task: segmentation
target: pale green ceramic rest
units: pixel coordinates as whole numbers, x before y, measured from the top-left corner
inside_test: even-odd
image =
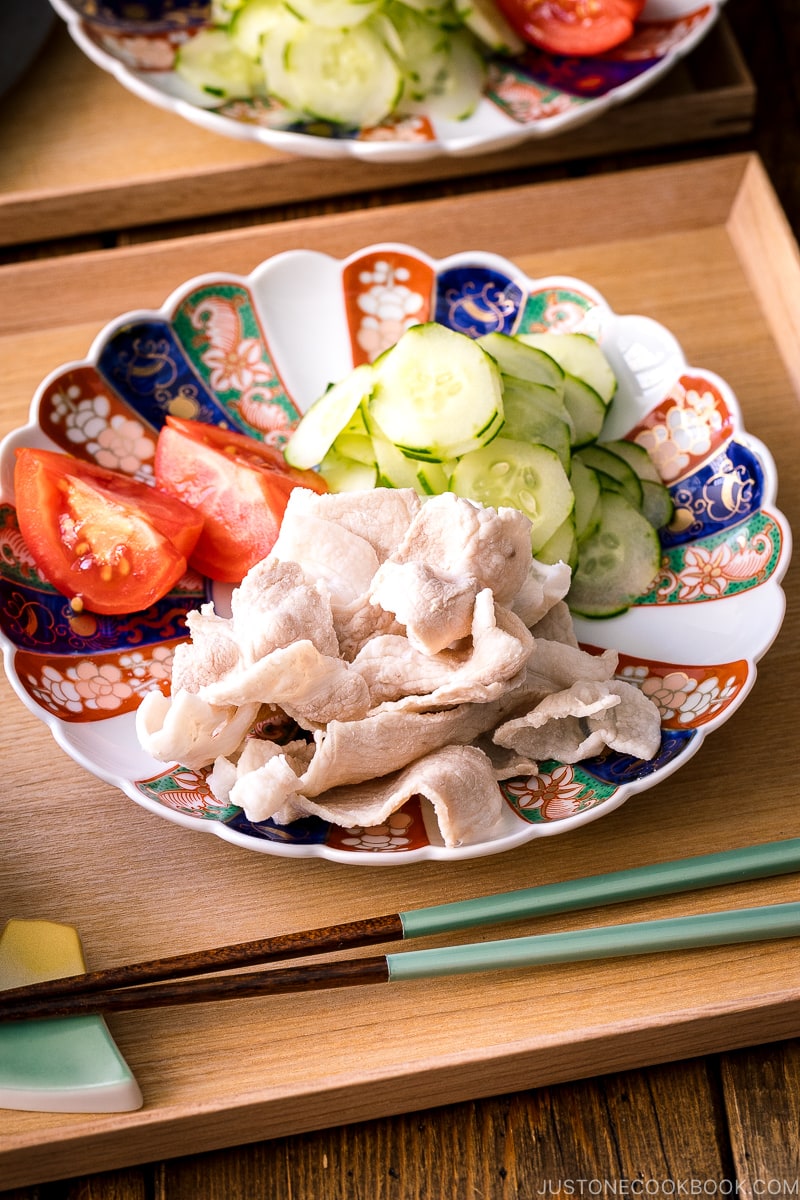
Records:
[[[40,1020],[0,1026],[0,1108],[32,1111],[101,1113],[131,1111],[140,1108],[143,1102],[141,1091],[102,1018],[94,1015],[68,1018]],[[49,921],[10,919],[0,935],[0,990],[84,972],[86,967],[79,935],[74,927]]]

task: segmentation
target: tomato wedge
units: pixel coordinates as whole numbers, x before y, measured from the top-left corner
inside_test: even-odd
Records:
[[[281,452],[244,435],[204,423],[168,417],[158,437],[155,462],[156,486],[192,506],[203,517],[203,530],[189,562],[196,569],[216,581],[239,582],[253,565],[266,556],[274,545],[291,491],[299,485],[322,493],[328,489],[317,472],[296,470],[287,464]]]
[[[566,56],[590,56],[602,54],[630,38],[634,31],[634,23],[644,8],[645,0],[497,0],[498,7],[515,30],[524,40],[550,53]]]
[[[86,609],[99,614],[120,615],[142,610],[164,596],[183,575],[203,524],[198,515],[185,505],[143,483],[57,452],[24,448],[17,450],[15,469],[16,510],[20,531],[42,576],[66,596],[75,611]]]

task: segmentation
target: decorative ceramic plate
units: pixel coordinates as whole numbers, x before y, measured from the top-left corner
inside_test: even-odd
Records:
[[[315,120],[300,121],[271,98],[222,102],[185,83],[172,69],[177,48],[201,18],[205,4],[181,5],[172,25],[159,32],[143,34],[130,24],[126,29],[100,21],[97,0],[50,0],[78,46],[94,62],[140,98],[220,135],[261,143],[301,156],[339,158],[350,156],[372,162],[410,161],[443,155],[470,155],[508,148],[533,137],[548,137],[597,118],[611,107],[628,100],[657,81],[700,42],[714,23],[725,0],[650,1],[633,37],[611,52],[592,58],[559,57],[532,48],[519,58],[495,58],[490,61],[483,99],[472,116],[462,121],[443,120],[430,113],[389,121],[375,128],[346,128]],[[662,17],[660,13],[677,9],[682,15]]]
[[[788,523],[775,506],[777,475],[768,449],[746,433],[732,388],[710,371],[688,365],[673,335],[647,316],[618,316],[589,284],[566,276],[530,280],[510,262],[489,253],[463,252],[437,262],[410,246],[384,244],[367,248],[343,261],[300,249],[264,261],[248,278],[218,273],[191,279],[157,311],[127,312],[102,330],[83,361],[62,365],[39,385],[28,423],[0,446],[0,631],[8,676],[20,697],[50,728],[57,742],[74,760],[157,815],[257,851],[298,857],[317,856],[352,863],[395,863],[432,859],[455,860],[507,850],[537,837],[568,831],[609,812],[678,769],[741,704],[755,681],[756,664],[778,634],[785,606],[781,582],[792,549]],[[618,377],[618,389],[603,436],[630,438],[649,449],[674,499],[675,519],[662,534],[662,568],[653,588],[620,617],[575,623],[582,646],[619,650],[619,675],[652,697],[662,713],[662,743],[656,759],[644,762],[610,752],[575,766],[544,762],[538,775],[502,784],[506,805],[503,824],[492,841],[448,850],[422,806],[413,801],[379,829],[343,829],[310,818],[287,827],[249,823],[240,810],[219,805],[201,773],[157,763],[138,748],[134,715],[143,693],[169,680],[173,647],[185,637],[183,615],[210,597],[225,612],[230,593],[199,576],[187,576],[171,594],[150,609],[121,618],[77,614],[37,573],[18,531],[13,504],[13,453],[19,445],[54,446],[145,480],[151,479],[156,434],[168,413],[220,423],[280,446],[297,418],[330,383],[392,344],[410,324],[431,318],[475,337],[487,332],[583,331],[599,339]]]

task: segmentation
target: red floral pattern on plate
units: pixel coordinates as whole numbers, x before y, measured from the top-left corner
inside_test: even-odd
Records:
[[[382,352],[394,344],[411,325],[431,319],[431,299],[435,276],[434,269],[421,259],[391,248],[383,248],[377,253],[369,253],[350,260],[342,271],[342,283],[354,365],[372,361]]]

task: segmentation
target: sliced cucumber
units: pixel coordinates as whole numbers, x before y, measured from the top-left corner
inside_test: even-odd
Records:
[[[264,34],[262,60],[268,88],[290,107],[315,117],[350,127],[377,125],[393,111],[402,92],[403,78],[395,58],[369,18],[351,29],[330,28],[290,17]]]
[[[450,24],[450,0],[400,0],[405,6],[414,10],[429,19],[439,21],[443,24]]]
[[[502,372],[502,379],[504,399],[507,395],[517,397],[538,411],[546,413],[566,424],[572,438],[572,422],[564,401],[563,390],[544,384],[531,382]]]
[[[351,420],[361,404],[370,396],[375,382],[372,367],[368,364],[361,364],[342,380],[331,386],[312,406],[302,418],[285,447],[285,458],[290,465],[302,469],[312,468],[320,464],[340,432]]]
[[[662,483],[661,477],[655,464],[646,449],[637,443],[624,439],[616,439],[602,442],[601,445],[625,460],[636,473],[640,480],[648,480],[655,483]]]
[[[419,464],[402,453],[392,441],[385,437],[376,435],[372,439],[376,463],[379,486],[389,487],[397,489],[410,488],[417,490],[419,486],[417,472]]]
[[[286,0],[286,6],[300,18],[326,27],[340,29],[348,29],[360,24],[380,8],[381,0]]]
[[[493,0],[454,0],[455,10],[473,34],[494,53],[507,56],[521,55],[527,47],[506,20]]]
[[[576,454],[585,464],[619,485],[619,489],[637,509],[641,508],[643,500],[641,481],[636,473],[626,461],[600,444],[593,444],[581,448]],[[604,483],[603,477],[600,485]]]
[[[219,26],[224,26],[229,23],[234,13],[238,11],[248,0],[211,0],[210,16],[213,24]]]
[[[375,386],[366,408],[367,421],[375,421],[383,434],[407,455],[429,461],[442,461],[463,455],[482,446],[500,430],[503,418],[502,386],[500,373],[494,360],[472,339],[436,323],[430,322],[411,327],[400,340],[373,363]]]
[[[427,115],[450,121],[463,121],[473,115],[481,100],[486,77],[486,64],[471,35],[463,31],[451,33],[448,43],[446,67],[422,102]]]
[[[250,0],[234,13],[229,29],[230,37],[234,44],[244,53],[254,60],[260,62],[262,51],[262,44],[265,34],[278,25],[286,17],[286,10],[281,0]]]
[[[657,530],[664,528],[670,523],[674,514],[674,502],[671,494],[664,484],[645,479],[641,481],[643,494],[642,513]]]
[[[598,393],[606,406],[611,402],[617,387],[616,377],[602,349],[594,339],[583,333],[558,333],[549,332],[517,334],[518,339],[528,345],[541,349],[555,359],[566,372],[584,381]]]
[[[661,555],[659,538],[654,528],[625,497],[609,491],[602,493],[599,525],[591,535],[578,541],[578,563],[573,575],[568,600],[572,613],[586,617],[607,617],[623,612],[639,597],[650,589],[659,571]]]
[[[341,455],[332,450],[328,452],[320,467],[320,472],[331,491],[338,492],[366,491],[376,488],[378,480],[377,465],[360,462]]]
[[[328,391],[303,418],[286,451],[289,463],[307,468],[321,461],[321,471],[333,490],[360,490],[374,485],[413,489],[423,497],[448,491],[494,508],[515,507],[529,516],[533,554],[544,563],[567,562],[574,575],[567,601],[575,614],[602,618],[623,612],[651,586],[659,571],[661,552],[657,530],[672,519],[673,501],[644,448],[624,439],[597,442],[607,406],[592,384],[602,381],[591,367],[590,339],[581,339],[579,352],[590,364],[591,384],[562,367],[544,351],[501,333],[475,339],[434,322],[413,326],[371,365],[359,367]],[[563,343],[571,335],[551,335]]]
[[[569,374],[564,375],[564,405],[570,416],[573,429],[572,442],[574,449],[592,443],[600,436],[606,414],[606,407],[600,395],[585,381]]]
[[[449,475],[447,465],[440,463],[417,462],[417,477],[419,484],[419,490],[426,495],[438,495],[449,490]]]
[[[442,85],[448,76],[450,69],[449,31],[443,29],[440,23],[429,18],[398,0],[389,0],[383,11],[393,27],[400,50],[400,65],[402,73],[402,87],[397,106],[403,111],[414,111],[416,106]]]
[[[342,433],[337,436],[332,445],[331,449],[341,456],[369,465],[375,465],[375,454],[372,440],[367,433],[350,432],[346,426]]]
[[[225,30],[207,28],[200,31],[181,45],[176,54],[175,69],[181,78],[203,92],[220,99],[240,99],[262,93],[265,85],[262,71],[258,63],[240,49]]]
[[[543,384],[563,394],[564,371],[552,355],[527,343],[524,338],[496,332],[478,337],[477,341],[497,362],[503,374],[526,380],[530,382]]]
[[[584,538],[593,532],[599,522],[600,510],[601,489],[597,473],[584,462],[576,455],[571,462],[570,479],[575,498],[574,521],[577,538]]]
[[[516,507],[531,519],[531,541],[534,554],[546,544],[573,511],[574,497],[569,479],[557,454],[546,446],[517,441],[499,436],[489,444],[460,458],[451,477],[451,489],[457,494],[493,507]]]
[[[503,396],[504,422],[502,429],[502,436],[521,441],[528,441],[547,445],[557,453],[567,472],[570,468],[572,432],[570,424],[553,410],[557,394],[543,385],[529,383],[503,376]]]
[[[550,565],[554,565],[559,562],[563,562],[573,568],[577,565],[578,557],[578,545],[574,520],[569,516],[544,545],[540,547],[536,553],[536,557],[540,562]]]

